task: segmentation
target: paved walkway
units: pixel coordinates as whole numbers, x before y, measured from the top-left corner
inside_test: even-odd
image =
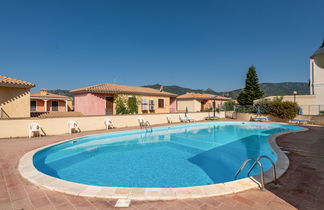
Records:
[[[282,147],[285,150],[290,151],[289,157],[290,163],[288,170],[279,180],[280,187],[276,187],[272,185],[268,185],[267,189],[299,209],[324,209],[324,127],[309,127],[310,131],[296,134],[291,134],[279,137],[277,141],[278,145]]]
[[[23,179],[20,175],[17,169],[19,158],[24,154],[29,151],[39,147],[71,138],[71,135],[50,136],[30,139],[26,138],[4,139],[0,139],[0,210],[5,209],[47,209],[113,209],[117,200],[91,198],[74,196],[47,190],[36,186]],[[131,209],[220,209],[296,209],[286,201],[298,206],[299,204],[288,199],[299,193],[297,199],[301,200],[300,196],[304,196],[304,199],[313,202],[309,197],[308,192],[303,192],[298,189],[303,188],[304,182],[309,182],[308,186],[311,188],[319,185],[323,185],[323,179],[308,180],[298,183],[298,179],[293,181],[290,187],[296,186],[292,194],[287,197],[281,188],[276,189],[268,188],[272,191],[279,194],[279,197],[269,191],[252,190],[230,195],[205,198],[167,201],[132,201]],[[293,134],[292,138],[290,135],[282,137],[283,141],[288,141],[287,145],[292,145],[289,139],[299,139],[302,143],[306,134]],[[312,139],[316,139],[318,134],[324,132],[324,128],[314,128],[315,134],[313,131],[307,132],[307,140]],[[84,132],[81,134],[73,134],[72,137],[102,133],[107,131],[94,131],[92,132]],[[292,170],[296,170],[294,160],[292,162]],[[299,176],[304,176],[305,170],[299,172]],[[320,188],[321,194],[323,198],[323,188]],[[324,141],[320,141],[320,145],[324,146]],[[114,129],[114,131],[124,130],[126,129]],[[284,176],[282,180],[290,179]],[[286,181],[281,182],[286,183]]]

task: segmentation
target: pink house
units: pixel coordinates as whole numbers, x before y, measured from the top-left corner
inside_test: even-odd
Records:
[[[140,101],[138,113],[168,113],[176,111],[176,94],[169,93],[164,91],[160,91],[155,89],[143,87],[128,86],[113,84],[101,84],[69,91],[75,95],[75,111],[80,112],[84,115],[111,115],[116,114],[116,107],[115,100],[118,95],[122,95],[126,97],[136,96]]]

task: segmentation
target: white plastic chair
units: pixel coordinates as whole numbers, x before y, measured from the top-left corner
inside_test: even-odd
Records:
[[[113,120],[111,120],[107,118],[106,120],[105,118],[104,124],[105,122],[106,130],[109,130],[109,128],[113,129],[115,127],[112,121]]]
[[[170,115],[167,115],[167,120],[169,124],[172,124],[173,123],[172,119]]]
[[[32,122],[34,123],[30,123],[29,126],[29,138],[30,138],[36,134],[39,136],[41,136],[41,131],[42,131],[40,126],[39,123]]]
[[[138,118],[139,126],[143,127],[144,125],[145,127],[145,120],[141,117]]]
[[[72,134],[74,130],[78,132],[80,132],[80,130],[76,121],[69,121],[68,124],[69,129],[69,133]]]

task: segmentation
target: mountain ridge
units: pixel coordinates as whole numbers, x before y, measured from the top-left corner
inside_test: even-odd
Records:
[[[260,83],[260,88],[265,92],[264,96],[271,96],[292,95],[292,91],[297,91],[299,95],[305,95],[309,94],[309,88],[308,83],[302,82],[281,82],[279,83]],[[236,99],[238,95],[243,89],[244,88],[227,91],[217,92],[210,88],[204,89],[193,89],[179,86],[175,85],[163,85],[163,89],[164,91],[180,95],[187,93],[187,92],[204,93],[219,95],[223,96],[227,96],[231,98]],[[146,85],[142,87],[148,87],[156,89],[160,89],[161,85],[159,84],[155,84],[151,85]]]
[[[292,95],[292,91],[297,91],[299,95],[305,95],[309,94],[309,88],[308,83],[302,82],[283,82],[279,83],[260,83],[260,88],[264,91],[265,95],[263,96],[271,96]],[[238,94],[244,89],[242,88],[229,91],[217,92],[210,88],[204,89],[194,89],[180,86],[176,85],[163,85],[163,89],[164,91],[180,95],[184,94],[188,92],[203,93],[213,94],[217,95],[224,96],[236,99]],[[69,90],[56,89],[47,91],[51,93],[73,97],[73,94],[70,93]],[[152,85],[145,85],[141,87],[148,87],[160,90],[161,84],[154,84]]]

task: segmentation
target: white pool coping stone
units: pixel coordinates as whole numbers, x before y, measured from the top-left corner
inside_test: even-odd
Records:
[[[190,187],[174,188],[137,188],[115,187],[109,187],[95,186],[76,183],[49,176],[37,170],[34,166],[33,161],[33,157],[35,153],[43,149],[73,139],[69,139],[63,141],[45,146],[31,151],[23,155],[19,162],[18,169],[21,175],[26,179],[36,185],[51,190],[73,195],[80,196],[94,197],[98,198],[115,199],[144,200],[163,200],[184,199],[217,196],[231,194],[251,189],[255,189],[261,186],[260,175],[254,176],[249,178],[245,178],[229,182],[216,184]],[[303,128],[302,130],[283,132],[271,135],[268,139],[270,145],[277,155],[277,160],[275,164],[277,175],[277,179],[284,174],[288,168],[289,164],[289,160],[283,151],[282,152],[276,142],[276,137],[286,134],[307,131],[307,128]],[[272,182],[272,168],[264,173],[265,184]],[[268,123],[283,124],[288,125],[285,123],[266,122]]]

